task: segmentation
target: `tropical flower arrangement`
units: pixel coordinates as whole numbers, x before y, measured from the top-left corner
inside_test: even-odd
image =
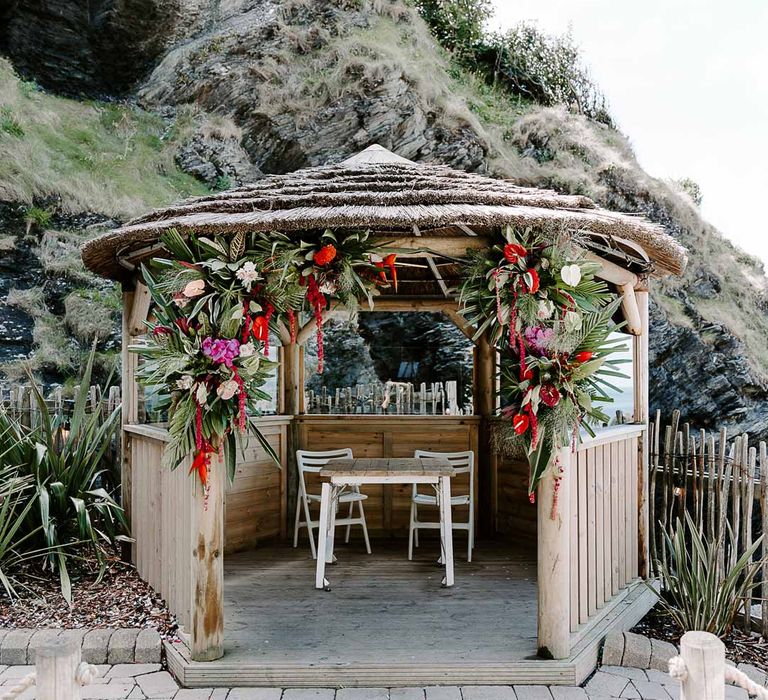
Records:
[[[513,437],[524,445],[530,467],[529,494],[532,501],[539,481],[550,467],[554,467],[558,485],[560,476],[557,452],[561,447],[578,440],[581,426],[593,434],[590,424],[608,422],[608,417],[599,405],[612,401],[607,390],[613,388],[608,378],[625,376],[616,366],[624,361],[611,356],[624,348],[623,343],[608,337],[621,326],[612,319],[622,299],[595,277],[601,266],[586,259],[574,236],[566,232],[544,233],[506,227],[499,243],[473,256],[467,264],[460,297],[463,315],[477,328],[477,336],[487,332],[500,357],[502,415],[510,420]]]
[[[163,460],[174,469],[192,453],[192,470],[206,486],[213,455],[224,457],[230,479],[234,477],[237,439],[251,430],[274,460],[278,460],[271,447],[247,417],[258,414],[256,402],[270,398],[262,388],[276,365],[268,359],[270,328],[285,322],[295,340],[299,314],[308,313],[316,318],[319,344],[322,348],[322,311],[328,307],[331,295],[351,307],[362,297],[370,302],[378,287],[389,283],[383,265],[391,265],[390,273],[394,284],[394,255],[381,259],[367,232],[353,232],[339,238],[328,230],[313,240],[292,240],[280,233],[237,233],[230,240],[190,235],[187,240],[174,230],[161,237],[172,258],[153,258],[151,268],[142,268],[143,277],[154,303],[153,320],[149,322],[146,340],[132,349],[144,358],[136,377],[145,385],[161,388],[157,409],[169,411],[169,441]],[[322,353],[317,370],[322,372]]]

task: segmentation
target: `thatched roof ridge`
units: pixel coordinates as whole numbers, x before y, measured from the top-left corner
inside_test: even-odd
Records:
[[[562,195],[553,191],[522,187],[506,180],[495,179],[434,164],[416,164],[379,147],[371,147],[339,164],[302,169],[291,173],[270,176],[229,191],[189,199],[134,220],[85,244],[82,254],[87,267],[102,275],[118,279],[126,275],[118,259],[127,252],[150,246],[168,229],[225,235],[244,230],[287,230],[368,228],[387,232],[453,228],[453,235],[466,235],[462,226],[494,227],[509,224],[524,226],[545,226],[558,222],[571,228],[627,239],[643,247],[658,271],[680,273],[686,264],[686,251],[659,226],[641,217],[599,209],[591,199],[580,195]]]

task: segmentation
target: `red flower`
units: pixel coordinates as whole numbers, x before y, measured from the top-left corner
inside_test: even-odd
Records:
[[[315,265],[323,267],[328,265],[336,258],[337,252],[335,247],[331,244],[327,244],[315,253],[313,260]]]
[[[525,380],[532,380],[534,375],[533,369],[529,367],[527,367],[523,373],[523,375],[522,379]]]
[[[593,356],[593,352],[589,351],[581,351],[575,355],[576,362],[583,363],[591,360]]]
[[[530,276],[531,281],[528,287],[528,293],[534,293],[539,290],[540,282],[539,276],[537,271],[533,268],[529,268],[526,274]]]
[[[185,334],[189,334],[190,326],[188,318],[182,318],[175,319],[175,323],[181,331]]]
[[[265,315],[254,317],[253,321],[252,332],[254,337],[261,342],[267,343],[269,338],[269,324]]]
[[[504,246],[504,257],[508,262],[513,264],[518,262],[519,258],[527,255],[527,250],[522,245],[511,243]]]
[[[512,424],[514,432],[518,435],[524,434],[527,430],[529,426],[530,421],[528,416],[521,413],[519,413],[512,417]]]
[[[557,387],[550,383],[541,386],[540,393],[540,399],[545,405],[551,408],[558,404],[561,397]]]

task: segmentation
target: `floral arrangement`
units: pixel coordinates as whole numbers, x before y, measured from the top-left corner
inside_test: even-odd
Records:
[[[305,312],[315,317],[321,346],[322,314],[332,296],[351,306],[361,297],[370,300],[376,289],[387,281],[367,232],[351,233],[341,238],[327,230],[313,241],[293,240],[281,234],[236,233],[230,240],[190,236],[186,241],[177,231],[170,231],[161,238],[172,258],[155,258],[152,262],[153,271],[142,267],[143,278],[154,302],[154,314],[145,343],[131,348],[145,359],[136,375],[143,384],[162,388],[157,408],[169,410],[169,441],[164,461],[173,469],[193,453],[192,469],[205,487],[214,454],[224,457],[230,478],[234,478],[237,437],[252,431],[265,449],[277,462],[276,454],[247,417],[258,414],[256,402],[271,398],[262,389],[275,364],[268,359],[270,329],[285,321],[295,340],[298,317]]]
[[[609,421],[599,404],[612,401],[606,389],[613,388],[608,378],[626,376],[615,367],[623,361],[610,356],[623,348],[623,343],[609,340],[610,334],[621,327],[612,320],[622,298],[611,292],[604,282],[594,278],[601,266],[588,260],[574,238],[565,232],[536,233],[530,230],[519,231],[507,226],[500,243],[474,256],[468,263],[461,291],[462,314],[477,328],[477,335],[488,333],[491,342],[499,352],[501,367],[502,414],[510,420],[513,435],[524,444],[530,467],[529,495],[533,501],[536,486],[549,467],[558,468],[556,454],[561,447],[578,438],[581,425],[592,434],[590,423],[603,423]]]

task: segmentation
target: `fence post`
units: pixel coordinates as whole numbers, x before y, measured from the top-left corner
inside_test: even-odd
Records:
[[[687,672],[681,684],[681,691],[680,700],[724,700],[725,694],[725,647],[721,640],[713,634],[697,631],[692,631],[684,634],[681,640],[681,655]]]
[[[38,647],[36,651],[36,697],[40,700],[81,700],[80,684],[77,678],[77,673],[81,659],[80,644],[74,639],[60,639],[60,640]]]

